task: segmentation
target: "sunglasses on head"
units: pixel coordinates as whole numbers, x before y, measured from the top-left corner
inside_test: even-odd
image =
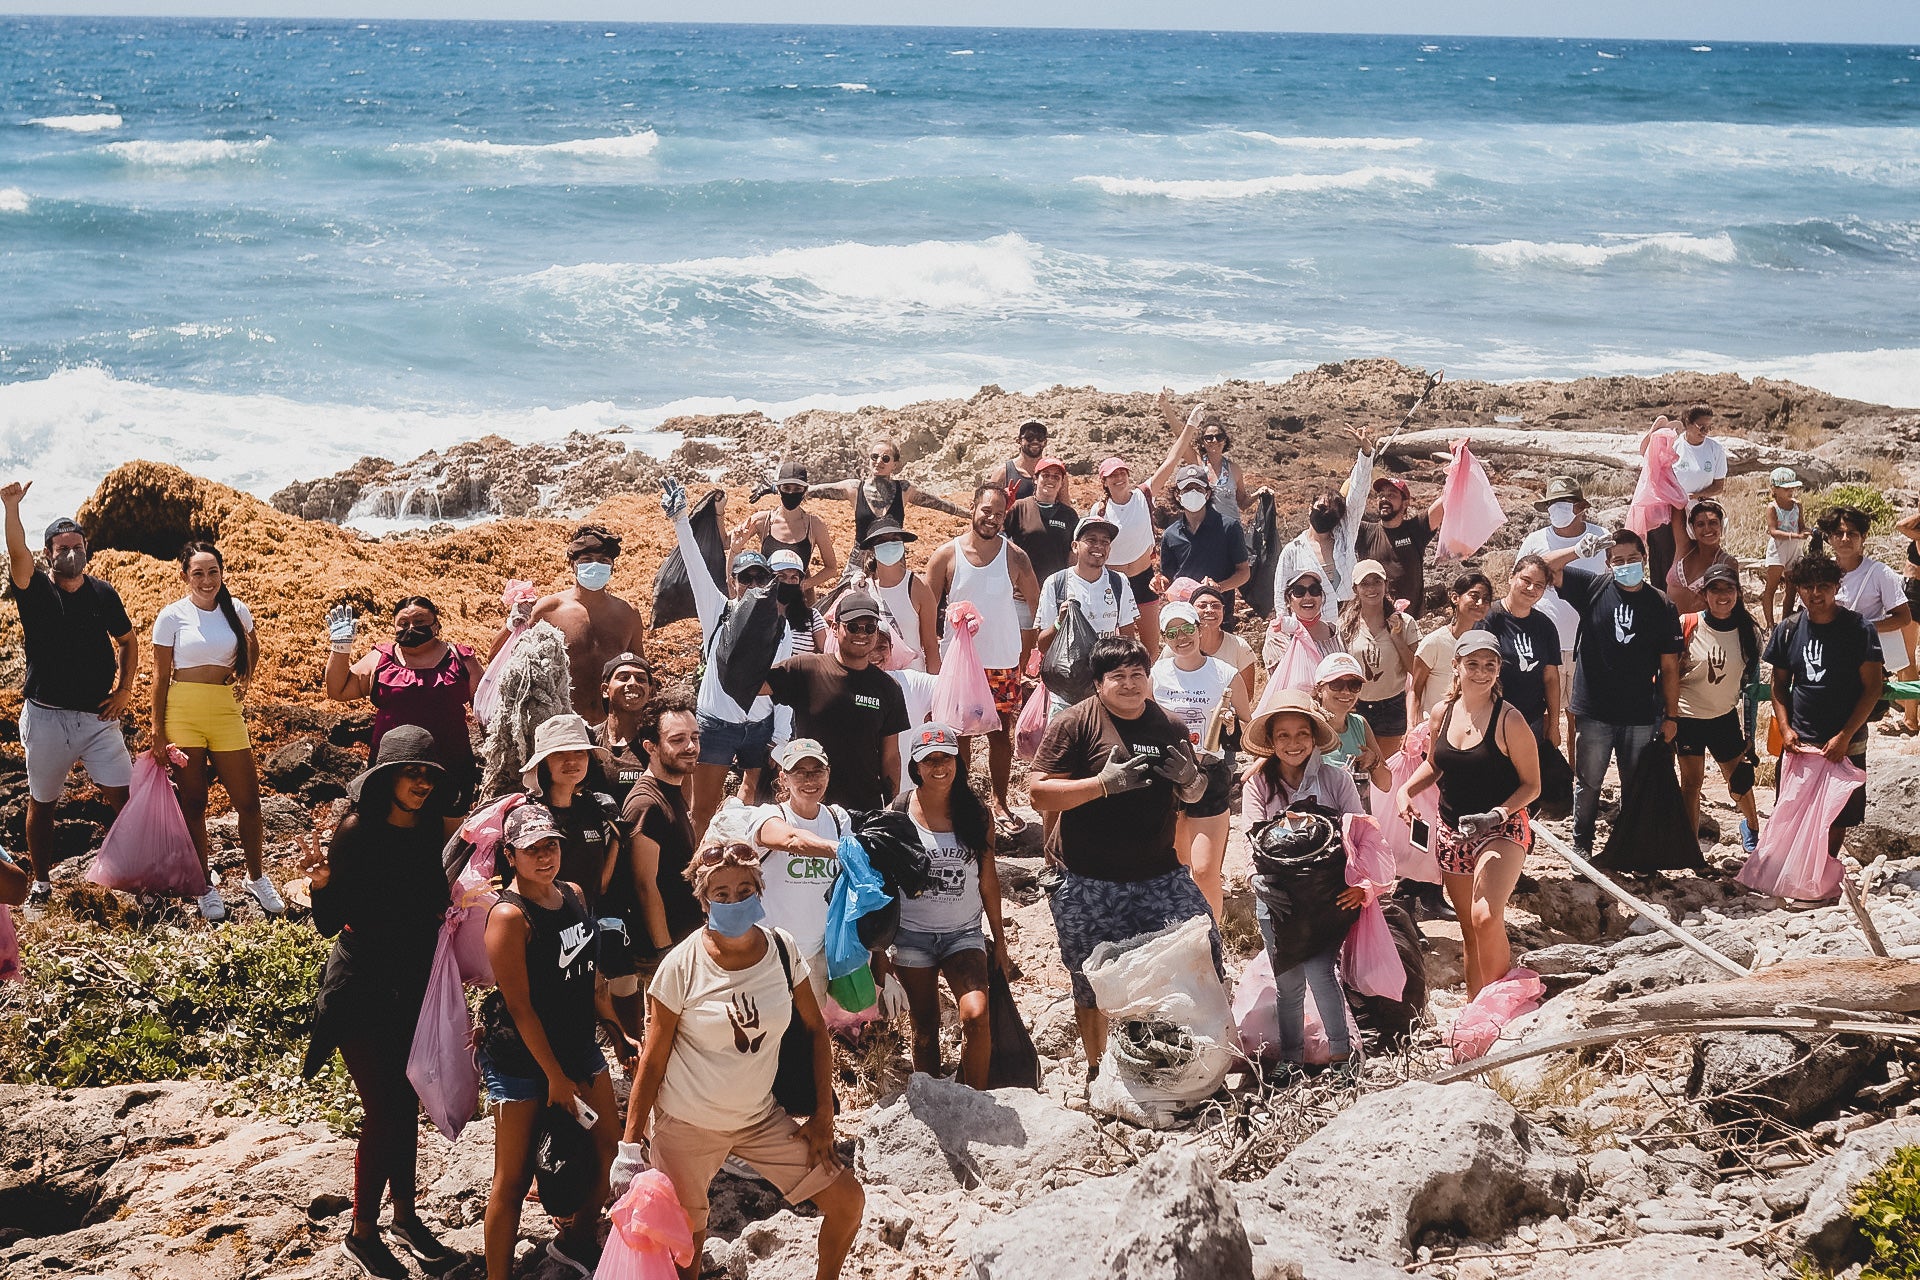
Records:
[[[1345,693],[1357,693],[1363,688],[1363,681],[1359,678],[1348,676],[1326,681],[1326,687],[1336,692]]]
[[[878,631],[878,623],[871,619],[857,619],[850,621],[845,621],[840,623],[841,628],[850,635],[875,635]]]
[[[1309,597],[1321,597],[1324,593],[1323,587],[1317,582],[1307,582],[1290,585],[1287,589],[1287,595],[1294,598]]]
[[[757,866],[761,859],[753,847],[740,842],[731,842],[724,844],[711,845],[698,851],[693,860],[704,866],[716,866],[729,862],[736,865]]]

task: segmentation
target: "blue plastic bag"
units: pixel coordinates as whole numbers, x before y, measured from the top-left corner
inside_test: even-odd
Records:
[[[888,905],[893,900],[881,878],[871,865],[864,847],[850,832],[841,835],[836,852],[839,868],[831,887],[825,934],[825,948],[829,980],[847,976],[869,963],[869,951],[859,934],[858,923],[861,918]]]

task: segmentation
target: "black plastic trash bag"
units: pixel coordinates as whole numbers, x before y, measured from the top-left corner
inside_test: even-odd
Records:
[[[1076,704],[1093,695],[1094,682],[1091,670],[1091,654],[1099,635],[1076,601],[1069,600],[1056,633],[1042,663],[1041,678],[1049,692],[1071,704]]]
[[[1241,588],[1241,597],[1252,611],[1263,618],[1273,616],[1275,604],[1273,591],[1277,557],[1280,551],[1275,503],[1271,493],[1261,493],[1256,498],[1254,514],[1246,526],[1250,556],[1250,577]]]
[[[659,566],[653,584],[653,611],[650,626],[656,628],[672,622],[698,616],[681,551],[676,547]],[[724,590],[728,578],[718,504],[723,492],[716,489],[703,496],[689,511],[689,521],[712,580]]]
[[[1036,1048],[1011,991],[1009,981],[999,965],[990,958],[988,992],[990,1032],[990,1061],[987,1085],[988,1089],[1013,1088],[1039,1089],[1041,1082],[1041,1071]]]
[[[558,1219],[570,1216],[586,1203],[599,1176],[598,1157],[592,1136],[569,1109],[549,1105],[544,1109],[536,1150],[535,1179],[543,1209]]]
[[[1565,756],[1536,731],[1536,739],[1540,778],[1540,795],[1530,807],[1531,814],[1536,818],[1552,821],[1564,820],[1572,814],[1574,773]]]
[[[855,811],[850,816],[852,834],[867,854],[869,863],[888,891],[896,897],[918,898],[933,884],[931,862],[912,818],[901,809]]]
[[[1428,986],[1420,933],[1412,917],[1403,906],[1390,900],[1382,900],[1382,910],[1406,975],[1405,986],[1400,1000],[1365,995],[1350,988],[1346,990],[1347,1001],[1369,1050],[1375,1052],[1391,1052],[1404,1046],[1426,1011]]]
[[[1624,783],[1619,810],[1607,841],[1595,865],[1605,870],[1639,875],[1657,871],[1705,869],[1706,864],[1677,777],[1672,745],[1656,737],[1641,753],[1631,778]]]
[[[1282,972],[1340,945],[1360,911],[1339,907],[1336,900],[1346,889],[1346,856],[1338,826],[1323,815],[1309,814],[1307,823],[1290,831],[1280,817],[1257,825],[1252,832],[1254,892],[1267,909],[1274,937],[1270,952],[1275,971]]]
[[[746,591],[728,605],[708,649],[707,662],[717,673],[721,687],[739,707],[749,708],[763,686],[785,633],[785,613],[770,589],[763,587]]]

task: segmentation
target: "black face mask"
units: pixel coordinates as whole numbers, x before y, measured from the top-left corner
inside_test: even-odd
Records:
[[[793,492],[781,491],[779,495],[780,500],[784,507],[789,510],[798,509],[806,496],[804,492],[797,493]]]
[[[434,640],[434,633],[431,627],[421,626],[414,626],[398,630],[395,634],[395,641],[401,648],[416,648],[424,645]]]
[[[1324,534],[1332,532],[1340,522],[1339,514],[1331,509],[1312,507],[1308,514],[1309,522],[1314,531]]]

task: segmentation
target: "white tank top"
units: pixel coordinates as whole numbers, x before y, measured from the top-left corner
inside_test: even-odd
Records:
[[[1021,646],[1020,627],[1006,553],[1007,539],[999,537],[995,558],[982,568],[972,564],[958,538],[953,541],[954,567],[949,596],[951,602],[968,601],[979,611],[983,622],[974,640],[976,652],[983,666],[990,669],[1010,669],[1018,666]],[[950,632],[942,652],[951,644]]]
[[[914,578],[910,571],[891,587],[882,585],[876,577],[869,577],[868,583],[905,642],[916,650],[916,656],[908,669],[926,671],[924,655],[917,654],[920,643],[920,623],[912,598],[911,585]]]
[[[1145,490],[1136,485],[1126,503],[1117,503],[1109,498],[1101,500],[1107,516],[1118,528],[1109,556],[1109,563],[1118,569],[1132,564],[1148,554],[1153,547],[1155,541],[1150,501]]]

